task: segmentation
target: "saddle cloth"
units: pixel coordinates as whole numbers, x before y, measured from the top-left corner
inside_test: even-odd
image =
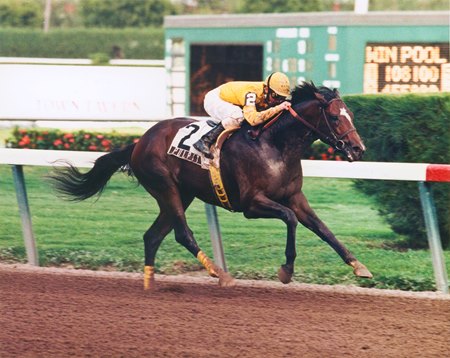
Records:
[[[205,134],[213,128],[217,124],[213,121],[209,120],[203,120],[191,123],[180,129],[175,136],[171,144],[167,153],[181,159],[189,161],[198,165],[205,169],[209,169],[210,160],[204,156],[204,154],[195,149],[192,145],[196,142]]]
[[[210,179],[217,198],[221,206],[229,210],[233,210],[230,203],[221,178],[220,167],[220,148],[230,133],[238,129],[226,130],[221,133],[215,145],[213,145],[211,149],[215,159],[211,160],[205,157],[204,154],[196,150],[192,145],[197,141],[214,126],[217,124],[212,121],[209,120],[205,121],[200,121],[191,123],[186,126],[179,129],[172,142],[167,153],[181,159],[189,161],[198,165],[203,169],[209,170]]]

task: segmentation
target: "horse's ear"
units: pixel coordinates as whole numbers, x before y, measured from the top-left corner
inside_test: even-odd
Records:
[[[315,96],[317,100],[318,99],[320,103],[324,105],[328,104],[328,103],[324,96],[321,94],[317,92],[315,92]]]
[[[338,97],[340,96],[340,94],[338,90],[339,89],[334,88],[333,90],[334,94]]]

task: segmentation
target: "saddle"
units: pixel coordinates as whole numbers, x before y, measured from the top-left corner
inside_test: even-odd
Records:
[[[217,167],[218,169],[220,166],[220,155],[221,149],[225,141],[235,132],[241,128],[237,127],[236,128],[226,129],[219,135],[216,141],[211,147],[211,151],[214,157],[212,160],[212,165]]]

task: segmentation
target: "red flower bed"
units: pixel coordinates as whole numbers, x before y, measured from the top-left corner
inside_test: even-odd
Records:
[[[83,131],[65,132],[58,130],[26,129],[22,129],[16,128],[13,132],[13,136],[6,140],[6,146],[12,148],[35,149],[47,149],[85,151],[109,151],[124,147],[129,144],[137,142],[141,136],[137,135],[131,135],[114,132],[108,133],[95,133]],[[333,149],[320,141],[316,141],[304,154],[303,159],[330,160],[342,160],[341,156],[335,153]]]
[[[14,148],[33,149],[47,149],[64,150],[87,151],[111,151],[112,149],[121,148],[138,140],[140,135],[131,135],[114,132],[108,133],[93,133],[84,131],[64,132],[57,130],[27,129],[22,129],[16,128],[13,132],[13,136],[6,140],[6,147]]]

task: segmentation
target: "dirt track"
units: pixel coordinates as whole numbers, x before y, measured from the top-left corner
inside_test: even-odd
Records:
[[[353,293],[297,287],[258,284],[254,287],[244,283],[233,289],[221,289],[208,279],[168,279],[161,277],[156,292],[146,293],[142,291],[140,275],[83,273],[65,270],[32,269],[19,266],[0,265],[0,357],[280,357],[450,357],[450,300],[437,296],[432,299],[370,294]]]

